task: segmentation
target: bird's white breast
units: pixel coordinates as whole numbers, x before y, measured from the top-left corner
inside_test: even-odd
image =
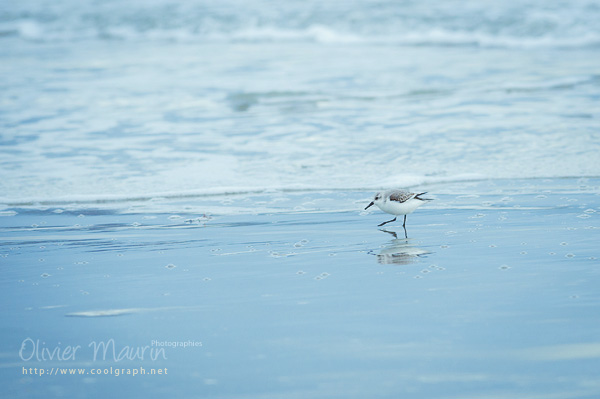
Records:
[[[395,215],[406,215],[411,213],[426,201],[419,200],[413,198],[401,203],[397,201],[389,200],[375,204],[383,211]]]

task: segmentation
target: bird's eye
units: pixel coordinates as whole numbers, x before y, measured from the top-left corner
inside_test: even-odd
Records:
[[[377,196],[376,195],[375,200],[377,200],[381,197]]]

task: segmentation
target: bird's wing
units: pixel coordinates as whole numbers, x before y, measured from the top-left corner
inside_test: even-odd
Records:
[[[407,201],[415,196],[416,195],[405,190],[394,190],[390,195],[390,200],[392,201],[396,201],[400,203],[406,202]]]

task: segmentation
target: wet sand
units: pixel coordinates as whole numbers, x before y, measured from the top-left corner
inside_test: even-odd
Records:
[[[390,216],[379,211],[362,212],[373,192],[316,192],[270,193],[238,196],[172,199],[143,204],[10,206],[0,212],[2,284],[1,396],[17,398],[137,396],[149,397],[274,398],[488,398],[513,397],[594,398],[600,394],[596,371],[600,365],[599,223],[600,195],[599,179],[534,179],[469,182],[425,187],[437,199],[408,216],[406,235],[399,222],[376,228]],[[167,369],[162,375],[115,375],[115,369]],[[86,375],[47,375],[61,368],[84,368]],[[100,341],[110,347],[106,354],[92,350]],[[180,212],[160,212],[170,200]],[[110,370],[107,375],[89,375],[91,369]],[[47,369],[45,375],[30,374],[29,368]],[[66,349],[80,345],[75,357]],[[187,347],[173,347],[171,343],[186,343]]]

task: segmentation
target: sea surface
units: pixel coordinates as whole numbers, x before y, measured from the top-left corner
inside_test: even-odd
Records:
[[[421,1],[362,0],[328,1],[166,1],[0,1],[0,347],[0,396],[13,398],[198,397],[229,399],[308,398],[514,398],[595,399],[600,396],[597,372],[600,368],[600,261],[600,3],[591,0]],[[408,216],[406,232],[399,224],[376,225],[392,218],[376,209],[363,210],[377,190],[394,186],[427,192],[432,201]],[[159,375],[127,375],[139,369],[164,371]],[[106,345],[109,351],[94,353],[93,345]]]
[[[129,1],[24,1],[0,4],[0,200],[7,205],[40,202],[69,202],[242,192],[270,189],[367,189],[479,178],[503,178],[599,176],[600,172],[600,123],[598,105],[600,97],[600,7],[596,1],[314,1],[291,2],[226,0],[217,2]]]

